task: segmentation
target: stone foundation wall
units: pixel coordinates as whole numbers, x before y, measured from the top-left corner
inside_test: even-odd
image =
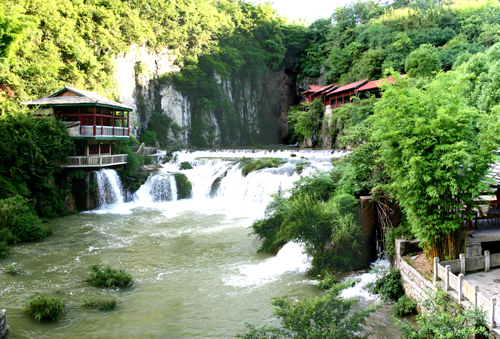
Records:
[[[428,290],[432,291],[435,290],[433,283],[424,277],[413,267],[409,263],[405,261],[404,256],[410,253],[414,253],[418,247],[418,241],[408,241],[401,239],[397,239],[395,243],[396,251],[395,266],[399,269],[403,283],[403,287],[406,295],[417,301],[426,297]]]
[[[7,329],[7,321],[6,310],[0,310],[0,338],[2,338],[6,335]]]

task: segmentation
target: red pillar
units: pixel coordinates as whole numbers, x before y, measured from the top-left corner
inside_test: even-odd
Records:
[[[94,107],[93,110],[93,134],[95,137],[96,133],[96,107]]]

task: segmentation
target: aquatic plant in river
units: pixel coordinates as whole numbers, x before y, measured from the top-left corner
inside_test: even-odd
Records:
[[[123,270],[118,270],[111,267],[110,265],[104,266],[98,263],[97,263],[90,266],[91,273],[87,281],[92,285],[96,287],[125,287],[130,285],[133,283],[133,279],[131,275]]]

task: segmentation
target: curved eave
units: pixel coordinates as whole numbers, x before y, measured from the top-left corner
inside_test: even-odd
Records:
[[[27,104],[28,107],[68,107],[89,106],[96,106],[101,107],[112,108],[117,110],[121,110],[130,112],[134,112],[132,108],[128,108],[110,105],[103,104],[99,103],[83,103],[79,104],[52,104],[48,105],[40,104]]]

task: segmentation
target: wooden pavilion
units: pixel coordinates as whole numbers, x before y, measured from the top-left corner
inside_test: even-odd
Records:
[[[35,109],[32,114],[41,115],[50,115],[55,116],[65,123],[71,137],[75,141],[76,155],[69,158],[69,162],[61,165],[67,167],[100,167],[118,165],[126,163],[127,154],[113,155],[111,147],[117,140],[125,140],[129,138],[129,128],[130,114],[133,108],[109,99],[94,92],[85,91],[65,86],[64,88],[46,97],[22,103]]]

